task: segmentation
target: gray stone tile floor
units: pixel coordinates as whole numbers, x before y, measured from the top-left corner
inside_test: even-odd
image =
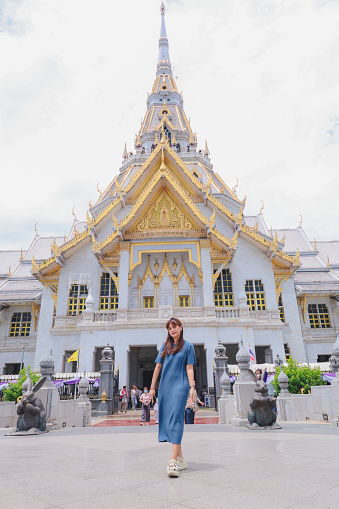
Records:
[[[189,467],[178,478],[167,478],[166,465],[170,455],[170,444],[157,443],[157,427],[133,427],[69,428],[38,436],[20,437],[5,437],[6,430],[0,430],[0,509],[139,509],[142,505],[145,509],[232,508],[248,506],[301,509],[333,508],[339,504],[339,430],[330,424],[298,423],[282,423],[283,430],[257,431],[218,425],[197,425],[185,428],[183,448]]]

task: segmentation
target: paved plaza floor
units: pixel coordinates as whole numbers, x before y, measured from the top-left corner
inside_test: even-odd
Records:
[[[283,430],[256,431],[213,424],[201,424],[186,426],[183,442],[183,449],[189,468],[181,473],[179,478],[167,478],[166,465],[170,455],[170,444],[157,443],[157,427],[126,426],[79,428],[66,428],[38,436],[20,437],[5,437],[6,430],[0,430],[0,509],[43,509],[47,508],[80,509],[108,509],[215,508],[259,507],[324,509],[337,507],[339,498],[339,429],[327,424],[303,423],[282,423]]]

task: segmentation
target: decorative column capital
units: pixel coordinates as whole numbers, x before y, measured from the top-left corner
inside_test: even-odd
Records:
[[[202,249],[210,249],[210,245],[211,243],[209,239],[201,239],[199,242],[201,250]]]
[[[120,252],[124,251],[128,251],[129,253],[131,242],[127,241],[121,241],[119,242]]]

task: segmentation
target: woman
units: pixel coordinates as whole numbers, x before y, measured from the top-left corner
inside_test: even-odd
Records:
[[[144,386],[144,391],[140,398],[140,402],[142,403],[142,412],[140,425],[144,425],[144,422],[146,422],[146,425],[149,425],[150,419],[150,407],[151,399],[152,399],[149,393],[148,392],[148,388]]]
[[[135,385],[132,385],[131,393],[132,407],[133,411],[136,411],[137,401],[137,389]]]
[[[187,469],[187,463],[183,457],[181,444],[184,427],[185,408],[188,394],[193,401],[195,392],[194,371],[193,367],[196,363],[194,349],[193,345],[183,339],[183,327],[180,321],[175,318],[171,318],[166,325],[168,332],[167,338],[165,344],[163,344],[155,361],[156,364],[153,375],[150,392],[153,401],[155,394],[155,386],[162,367],[162,372],[158,395],[159,413],[159,434],[158,438],[159,442],[168,442],[172,443],[172,454],[167,469],[168,475],[172,477],[179,477],[179,470]]]

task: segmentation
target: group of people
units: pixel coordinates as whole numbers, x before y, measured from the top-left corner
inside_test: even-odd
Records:
[[[132,410],[135,411],[139,404],[140,403],[142,411],[140,425],[149,425],[150,421],[150,410],[152,399],[146,386],[141,391],[137,386],[133,385],[132,386],[130,395],[131,397]],[[123,389],[120,391],[121,407],[120,411],[123,412],[123,411],[127,412],[128,400],[128,394],[127,387],[123,385]],[[157,425],[158,423],[158,402],[157,397],[154,403],[154,418]]]

